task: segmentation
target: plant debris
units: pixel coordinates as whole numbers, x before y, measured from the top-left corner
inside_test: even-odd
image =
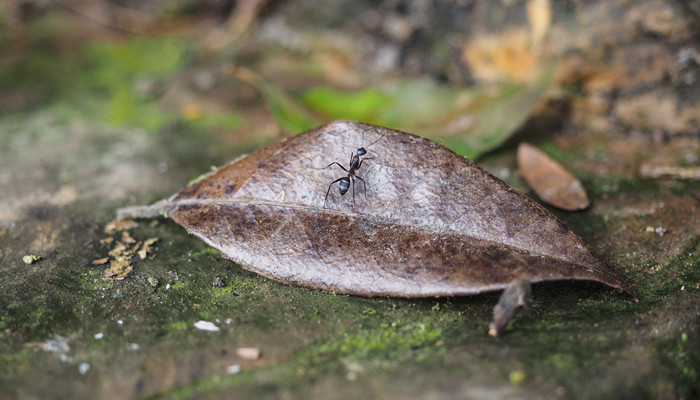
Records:
[[[497,337],[501,335],[509,323],[519,311],[530,306],[532,301],[531,286],[529,281],[524,279],[519,279],[512,282],[504,291],[494,309],[494,316],[493,320],[489,325],[489,335],[493,337]]]
[[[25,264],[29,265],[41,260],[41,256],[33,255],[24,255],[22,259]]]
[[[153,250],[153,245],[160,239],[156,238],[149,238],[142,242],[135,240],[127,230],[139,226],[132,220],[123,219],[113,221],[107,224],[104,231],[114,235],[121,231],[120,239],[116,240],[112,237],[99,241],[104,244],[115,244],[109,252],[109,257],[98,259],[92,262],[93,265],[102,265],[109,262],[109,267],[104,271],[105,275],[102,280],[109,282],[117,281],[125,279],[133,270],[133,258],[138,255],[142,259],[146,259]]]
[[[116,219],[107,224],[103,230],[105,234],[112,235],[117,232],[126,230],[131,229],[139,225],[136,222],[130,219]]]
[[[109,261],[109,257],[106,257],[94,260],[93,260],[92,264],[95,265],[101,265],[105,264]]]
[[[566,169],[543,152],[528,143],[521,143],[518,148],[517,155],[518,168],[527,183],[544,202],[558,208],[569,211],[585,210],[590,204],[587,194],[579,180]]]
[[[153,249],[153,245],[158,242],[159,238],[150,238],[145,240],[142,244],[140,249],[138,250],[137,254],[141,259],[145,259],[147,258],[149,253],[151,253]]]

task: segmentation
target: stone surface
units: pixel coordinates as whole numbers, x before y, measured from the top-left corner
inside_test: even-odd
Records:
[[[104,231],[120,206],[149,203],[175,192],[199,174],[272,141],[278,133],[261,99],[248,87],[238,92],[223,82],[203,94],[185,84],[192,75],[181,67],[148,77],[117,74],[96,58],[80,59],[71,49],[86,38],[115,40],[115,30],[98,28],[62,11],[24,22],[33,35],[2,31],[0,95],[0,398],[223,398],[485,398],[694,398],[700,392],[700,183],[691,179],[641,179],[638,172],[646,161],[690,168],[698,162],[673,145],[677,139],[697,141],[694,125],[682,126],[663,118],[629,114],[616,101],[652,91],[695,108],[697,88],[694,42],[687,41],[687,21],[697,6],[692,2],[592,2],[578,3],[554,2],[553,32],[566,32],[567,20],[580,22],[581,36],[555,35],[563,48],[575,43],[576,50],[561,64],[567,112],[555,113],[558,128],[529,139],[581,179],[593,203],[586,212],[572,213],[552,210],[635,288],[638,303],[599,284],[555,282],[532,285],[534,302],[499,339],[489,337],[485,329],[499,294],[433,299],[368,298],[340,296],[279,284],[244,270],[167,220]],[[295,41],[304,24],[361,31],[366,42],[339,35],[338,43],[364,43],[377,54],[398,49],[378,65],[394,71],[398,59],[410,70],[470,80],[468,74],[444,60],[460,59],[462,38],[457,35],[456,59],[447,50],[437,59],[425,56],[443,36],[430,30],[434,15],[448,31],[459,23],[464,34],[471,25],[462,15],[484,16],[485,3],[436,2],[432,14],[380,36],[381,25],[356,18],[359,13],[396,14],[400,21],[425,2],[409,2],[408,11],[388,1],[376,10],[341,9],[336,1],[314,14],[290,1],[270,10],[259,29],[281,21],[273,19],[285,11],[293,22],[286,39],[308,51],[308,41]],[[173,79],[189,90],[223,107],[246,115],[237,128],[212,129],[205,117],[197,123],[182,116],[179,108],[165,112],[154,106]],[[105,266],[92,263],[108,256],[126,229],[136,242],[159,238],[145,259],[135,256],[131,274],[119,282],[103,281]],[[515,172],[515,149],[508,147],[479,161],[480,165],[522,190],[527,190]],[[646,72],[641,58],[616,56],[646,46],[646,41],[661,41],[642,53],[663,56],[668,74],[656,67]],[[240,358],[235,352],[240,347],[256,347],[265,355],[256,360]],[[165,41],[147,49],[168,49],[158,60],[178,53],[179,45]],[[201,332],[192,325],[201,319],[219,326],[219,332]],[[640,86],[625,80],[635,66],[645,81]],[[30,265],[23,262],[25,254],[41,257]],[[52,47],[51,41],[67,30],[62,43]],[[644,96],[629,109],[649,106]],[[299,79],[288,85],[299,89],[309,82]],[[117,41],[119,51],[128,52],[130,43]],[[450,4],[462,4],[460,12],[451,13]],[[90,57],[106,54],[94,46]],[[218,276],[225,286],[211,285]],[[693,114],[676,107],[679,116]],[[331,64],[342,57],[323,59]]]

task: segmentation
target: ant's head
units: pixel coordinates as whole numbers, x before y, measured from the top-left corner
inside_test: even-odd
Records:
[[[357,149],[357,155],[360,156],[367,154],[367,151],[365,147],[360,147],[360,148]],[[383,138],[386,134],[386,132],[383,134],[376,140],[367,146],[366,147],[369,147],[376,143]],[[364,137],[365,131],[363,131],[362,140],[364,143]]]

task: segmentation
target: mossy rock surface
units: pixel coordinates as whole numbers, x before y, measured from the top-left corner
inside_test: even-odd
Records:
[[[169,220],[142,221],[128,230],[104,233],[119,207],[152,202],[176,192],[213,165],[220,165],[273,140],[262,99],[245,88],[226,88],[218,104],[236,105],[228,112],[203,114],[167,102],[175,95],[158,91],[163,85],[182,88],[195,76],[190,46],[163,39],[97,43],[78,51],[59,51],[49,45],[51,37],[68,29],[59,17],[58,22],[34,21],[31,28],[50,52],[28,56],[23,49],[7,48],[8,35],[0,36],[1,51],[20,55],[0,61],[0,268],[0,398],[220,398],[389,399],[520,398],[524,399],[691,398],[700,396],[700,187],[698,180],[644,179],[637,174],[642,164],[668,151],[668,163],[684,150],[683,139],[696,144],[696,137],[654,138],[652,134],[630,134],[628,130],[573,129],[549,136],[535,143],[581,179],[593,203],[590,209],[575,214],[553,210],[635,289],[639,302],[598,283],[558,282],[533,285],[534,305],[519,315],[501,338],[488,337],[487,328],[498,293],[467,297],[427,299],[364,298],[311,291],[274,282],[244,270]],[[137,243],[159,238],[146,257],[133,256],[132,271],[122,280],[104,280],[108,264],[97,263],[127,239],[124,231]],[[511,146],[483,157],[478,163],[516,187],[528,192],[515,170],[515,149]],[[109,60],[156,47],[162,52],[159,67],[142,68],[154,61],[133,56],[117,75]],[[261,349],[260,359],[245,359],[236,353],[241,346]],[[208,333],[193,326],[198,320],[213,322],[220,330]],[[41,257],[28,265],[22,259],[30,254]]]

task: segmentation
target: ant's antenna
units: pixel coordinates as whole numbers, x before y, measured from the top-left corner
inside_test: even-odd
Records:
[[[381,140],[386,134],[388,132],[383,132],[385,133],[381,135],[380,138],[379,138],[370,144],[364,147],[369,147],[374,144]],[[364,132],[366,131],[363,131],[363,142],[364,140]]]

